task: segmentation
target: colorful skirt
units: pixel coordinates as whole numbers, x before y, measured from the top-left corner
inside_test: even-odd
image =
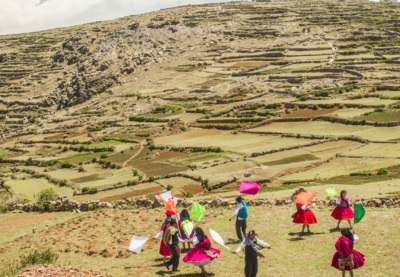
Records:
[[[365,263],[365,256],[361,253],[355,250],[352,250],[354,267],[352,268],[355,269],[362,267]],[[337,252],[333,255],[331,267],[332,266],[337,269],[340,270],[339,266],[339,262],[340,254]],[[345,269],[347,271],[352,269],[348,266],[346,266]]]
[[[165,256],[173,256],[172,252],[171,251],[168,246],[165,245],[163,240],[161,240],[160,245],[160,249],[159,251],[160,255]],[[178,246],[179,252],[181,252],[180,248]]]
[[[334,219],[339,220],[349,220],[354,218],[354,213],[350,207],[346,207],[336,206],[331,215]]]
[[[314,214],[311,210],[307,210],[307,211],[302,210],[300,211],[299,211],[293,221],[293,223],[310,225],[311,224],[317,224],[317,220]]]
[[[183,230],[180,230],[181,237],[182,241],[183,239],[184,241],[189,239],[186,234]],[[194,232],[195,231],[193,231],[190,236],[190,238],[193,238]]]
[[[196,247],[195,248],[189,251],[185,256],[182,262],[189,263],[195,266],[199,266],[209,264],[211,263],[220,256],[220,251],[217,249],[211,247],[210,249],[207,249]]]

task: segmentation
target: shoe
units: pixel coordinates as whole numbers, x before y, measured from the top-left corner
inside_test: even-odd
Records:
[[[169,265],[166,263],[165,262],[165,267],[169,270],[171,269],[169,267],[171,266]]]
[[[171,271],[176,272],[180,272],[180,270],[178,269],[174,269]]]

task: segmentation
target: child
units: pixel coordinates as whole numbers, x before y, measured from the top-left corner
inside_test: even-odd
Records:
[[[336,201],[337,206],[336,206],[331,215],[334,219],[338,220],[337,227],[335,228],[339,229],[339,226],[342,220],[346,220],[349,222],[350,228],[351,229],[352,229],[351,220],[352,219],[354,218],[354,214],[350,206],[351,204],[350,199],[347,195],[347,191],[343,190],[342,190],[339,197]]]
[[[363,266],[365,263],[365,259],[363,254],[353,249],[355,243],[357,243],[359,239],[353,232],[353,234],[347,229],[342,229],[341,234],[342,232],[342,237],[339,238],[335,244],[336,252],[333,257],[331,265],[337,269],[342,271],[342,277],[344,277],[346,271],[350,271],[350,276],[353,277],[353,270]]]
[[[189,250],[191,249],[190,245],[191,245],[190,239],[189,241],[188,238],[183,229],[183,224],[182,226],[183,221],[188,220],[192,222],[192,218],[191,220],[188,210],[187,212],[187,209],[183,209],[180,214],[180,220],[178,221],[181,237],[181,238],[184,242],[183,243],[183,247],[184,251],[186,249],[185,242],[187,240]]]
[[[183,262],[189,263],[195,266],[199,266],[201,270],[201,276],[206,276],[207,273],[204,267],[205,265],[210,264],[216,259],[220,256],[220,251],[211,247],[211,243],[208,237],[205,235],[203,230],[198,226],[194,231],[194,235],[192,239],[194,248],[188,252],[186,256],[184,257]]]
[[[302,224],[303,224],[302,231],[301,235],[304,235],[304,232],[306,225],[308,233],[310,233],[309,225],[312,224],[317,224],[317,221],[314,214],[311,210],[310,206],[308,204],[308,206],[297,203],[296,206],[298,212],[291,216],[294,218],[293,223]]]

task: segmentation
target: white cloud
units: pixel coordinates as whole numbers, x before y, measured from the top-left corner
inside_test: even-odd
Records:
[[[5,34],[23,33],[50,29],[96,21],[106,20],[124,16],[152,11],[162,8],[172,7],[180,5],[208,3],[213,2],[220,2],[224,0],[0,0],[0,35]]]

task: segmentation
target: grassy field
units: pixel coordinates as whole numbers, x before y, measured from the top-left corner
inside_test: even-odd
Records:
[[[274,161],[262,163],[265,165],[277,165],[294,163],[301,162],[305,161],[318,160],[319,158],[311,154],[302,154],[304,155],[299,155],[286,158]]]
[[[400,111],[389,111],[387,112],[377,112],[367,115],[359,116],[352,119],[357,120],[364,120],[372,122],[380,122],[384,123],[389,122],[400,122]]]
[[[400,127],[381,127],[365,126],[356,125],[358,126],[331,123],[327,122],[314,121],[312,122],[301,122],[275,123],[252,129],[248,130],[250,132],[273,132],[316,135],[345,136],[358,136],[366,139],[377,140],[388,140],[400,138]],[[383,132],[385,135],[381,136]]]
[[[9,185],[14,192],[16,193],[20,193],[24,194],[33,200],[34,198],[34,194],[39,193],[42,189],[53,188],[60,196],[64,196],[71,197],[73,192],[72,188],[66,187],[62,187],[54,185],[50,183],[45,179],[41,178],[41,179],[16,180],[10,180],[6,181],[6,185]]]
[[[63,223],[51,226],[45,231],[43,225],[38,225],[39,233],[33,234],[14,240],[15,236],[4,240],[0,246],[3,250],[0,257],[3,261],[2,266],[7,265],[22,252],[26,252],[32,249],[53,249],[60,254],[59,263],[90,269],[94,269],[117,276],[195,276],[200,270],[181,261],[186,252],[181,253],[180,271],[177,275],[169,273],[162,265],[162,260],[158,253],[160,240],[148,240],[140,254],[131,254],[127,250],[132,234],[150,238],[157,233],[164,217],[162,210],[151,210],[146,212],[130,211],[90,212]],[[339,271],[330,266],[334,252],[334,245],[340,235],[334,228],[337,222],[330,217],[332,208],[313,208],[319,224],[311,226],[311,235],[299,236],[300,226],[293,224],[290,216],[294,211],[294,207],[249,207],[248,230],[255,229],[261,238],[272,246],[272,250],[261,250],[267,258],[259,261],[259,276],[286,276],[301,277],[307,270],[307,276],[323,276],[332,277],[341,275]],[[396,260],[400,252],[399,226],[398,209],[373,209],[367,208],[366,217],[354,228],[361,241],[354,248],[366,256],[366,265],[355,271],[356,276],[398,276],[400,267]],[[205,217],[196,225],[203,228],[208,236],[210,228],[218,232],[224,239],[228,247],[235,250],[238,245],[233,222],[227,221],[233,212],[233,209],[207,209]],[[213,246],[221,250],[221,257],[205,268],[214,276],[243,276],[244,265],[243,254],[235,255],[213,241]],[[61,217],[62,213],[55,214]]]

